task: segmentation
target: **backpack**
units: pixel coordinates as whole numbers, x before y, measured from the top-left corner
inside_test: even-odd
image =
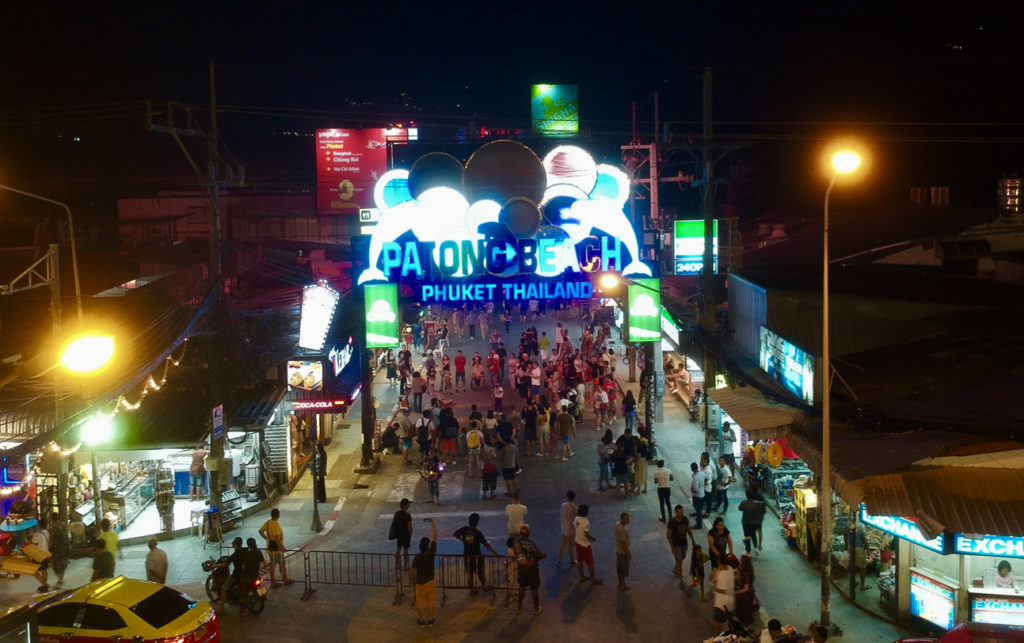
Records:
[[[442,439],[449,440],[456,439],[458,432],[458,423],[452,418],[446,418],[442,420],[441,435]]]
[[[477,448],[480,446],[479,431],[474,429],[467,434],[467,447],[471,449]]]
[[[424,418],[421,418],[416,425],[418,442],[425,443],[430,441],[430,422]]]
[[[516,554],[518,564],[528,566],[535,565],[547,555],[540,551],[536,544],[530,538],[519,537],[516,542],[520,545],[519,550]]]

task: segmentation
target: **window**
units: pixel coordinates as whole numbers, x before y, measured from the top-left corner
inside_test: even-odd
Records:
[[[161,628],[175,620],[192,609],[197,604],[193,599],[168,587],[163,587],[130,608],[132,612],[157,629]]]
[[[44,627],[63,628],[74,629],[80,621],[78,617],[80,612],[85,607],[84,603],[71,602],[55,604],[50,607],[40,610],[38,614],[38,622],[39,626]]]
[[[112,608],[100,605],[90,604],[86,606],[84,618],[81,624],[81,629],[101,630],[105,630],[109,631],[122,629],[127,627],[127,625],[121,616]]]

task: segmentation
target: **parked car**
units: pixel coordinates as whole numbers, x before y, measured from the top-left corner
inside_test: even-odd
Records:
[[[198,601],[170,587],[152,582],[121,577],[101,579],[76,589],[61,591],[45,597],[37,603],[40,641],[56,643],[110,640],[137,643],[162,643],[172,640],[176,643],[219,643],[220,639],[218,619],[209,602]]]
[[[1024,626],[987,624],[983,623],[961,623],[938,638],[930,637],[913,637],[901,639],[894,643],[1001,643],[1024,642]]]

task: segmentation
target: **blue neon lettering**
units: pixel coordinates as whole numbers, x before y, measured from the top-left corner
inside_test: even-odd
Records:
[[[602,260],[603,270],[607,271],[612,270],[612,261],[614,260],[616,270],[622,270],[624,266],[622,260],[622,245],[619,239],[606,236],[602,236],[601,240]],[[610,241],[614,242],[612,246],[608,245]]]
[[[554,247],[556,244],[554,239],[543,238],[539,242],[537,250],[537,269],[541,272],[547,274],[557,270],[554,260]]]
[[[589,237],[580,242],[583,247],[577,250],[578,260],[583,271],[590,273],[599,271],[601,267],[600,247],[595,237]]]
[[[976,539],[969,538],[961,534],[956,534],[954,544],[955,553],[968,554],[1011,557],[1018,558],[1024,558],[1024,538],[1003,536],[986,536]]]
[[[401,266],[401,254],[402,252],[400,244],[393,242],[387,242],[383,244],[382,253],[382,271],[385,275],[390,276],[392,270]]]
[[[405,277],[410,274],[417,276],[423,276],[423,270],[420,261],[417,244],[413,243],[406,243],[405,248],[401,273],[401,277]]]
[[[441,243],[439,250],[439,269],[444,276],[450,276],[458,272],[459,268],[460,249],[458,243],[452,240],[446,240]]]
[[[519,259],[520,273],[532,274],[538,270],[537,259],[537,242],[532,239],[524,239],[519,242]]]

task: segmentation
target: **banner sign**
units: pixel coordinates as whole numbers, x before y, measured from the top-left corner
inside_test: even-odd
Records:
[[[620,168],[596,163],[586,151],[574,146],[558,146],[542,160],[521,143],[504,140],[485,144],[464,163],[445,154],[426,154],[409,169],[389,170],[374,187],[374,203],[381,216],[368,241],[367,268],[359,275],[358,284],[380,281],[425,284],[486,283],[523,277],[523,283],[541,279],[574,282],[588,281],[587,275],[605,271],[641,277],[655,277],[651,267],[642,261],[638,236],[624,210],[631,189],[628,177]],[[497,286],[491,291],[515,299],[516,293]],[[427,296],[449,290],[427,291]],[[462,293],[456,301],[468,299]]]
[[[316,133],[318,211],[322,214],[358,214],[360,209],[373,207],[373,185],[387,171],[387,130],[380,128],[358,129],[318,129]]]
[[[295,411],[309,411],[317,413],[346,413],[346,401],[342,399],[318,399],[316,400],[292,400],[291,405]]]
[[[915,571],[910,570],[910,613],[947,630],[953,628],[955,617],[955,605],[956,593],[953,588]]]
[[[661,328],[660,279],[637,279],[628,286],[628,306],[629,342],[656,342],[661,340]]]
[[[970,618],[971,622],[1024,626],[1024,596],[1011,596],[977,595],[971,594],[970,599]]]
[[[814,371],[815,359],[813,354],[806,352],[766,327],[760,326],[759,365],[764,372],[778,381],[786,388],[808,404],[814,404]]]
[[[286,366],[286,375],[289,386],[297,389],[313,391],[321,390],[323,387],[323,364],[319,361],[289,360]]]
[[[954,553],[970,555],[980,555],[1013,558],[1024,558],[1024,538],[1011,536],[980,536],[976,538],[971,538],[961,534],[956,534],[954,538]]]
[[[398,301],[397,284],[365,285],[366,325],[367,348],[383,348],[396,347],[400,345],[399,334]]]
[[[892,534],[918,545],[944,555],[950,553],[944,534],[939,534],[935,539],[926,539],[915,522],[905,518],[893,516],[877,516],[868,514],[862,503],[860,510],[860,518],[863,523]]]
[[[538,84],[531,87],[531,114],[534,133],[544,136],[576,136],[579,132],[578,89],[577,85],[560,85]]]
[[[559,300],[564,301],[580,299],[590,299],[593,293],[593,285],[588,281],[549,282],[472,283],[464,284],[425,284],[420,287],[421,295],[419,300],[422,304],[444,302],[483,302],[490,301],[527,302],[531,300]]]
[[[674,222],[674,236],[673,240],[675,275],[695,275],[700,273],[703,269],[705,246],[705,232],[706,228],[704,220],[678,220]],[[719,242],[718,237],[718,223],[716,219],[713,223],[713,271],[717,275],[718,269]]]

